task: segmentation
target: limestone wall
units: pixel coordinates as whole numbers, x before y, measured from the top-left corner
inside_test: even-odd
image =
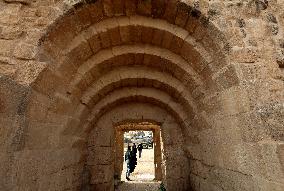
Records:
[[[0,190],[79,190],[88,175],[86,171],[86,157],[89,153],[87,147],[87,137],[94,129],[93,123],[100,118],[107,109],[111,109],[127,101],[141,102],[156,104],[171,114],[183,128],[182,132],[189,164],[190,182],[192,188],[198,191],[217,190],[282,191],[284,186],[284,126],[284,101],[283,70],[284,48],[283,42],[284,10],[284,2],[260,0],[209,1],[139,0],[135,1],[123,0],[78,1],[30,0],[0,0]],[[97,149],[92,153],[101,152],[96,143],[92,149]],[[100,173],[107,177],[109,174]]]

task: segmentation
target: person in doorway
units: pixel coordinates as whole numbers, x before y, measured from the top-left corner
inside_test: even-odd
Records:
[[[139,158],[141,158],[141,156],[143,148],[142,143],[140,143],[137,148],[139,153]]]
[[[132,152],[136,155],[137,152],[137,148],[135,143],[133,143],[132,150]]]
[[[133,143],[131,154],[131,158],[130,167],[131,171],[130,169],[130,173],[134,172],[135,168],[137,164],[137,155],[136,157],[137,152],[137,148],[135,143]]]
[[[132,151],[131,153],[131,148],[129,145],[128,148],[125,154],[125,161],[127,165],[126,176],[126,178],[129,182],[130,180],[130,178],[129,178],[131,171],[130,173],[131,169],[131,160],[132,162],[131,157],[132,153],[131,155]]]

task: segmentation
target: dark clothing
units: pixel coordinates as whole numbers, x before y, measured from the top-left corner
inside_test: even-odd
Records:
[[[136,145],[133,145],[132,147],[131,156],[130,169],[130,173],[134,172],[134,170],[137,164],[137,159],[136,155],[137,151]]]
[[[132,162],[131,157],[131,150],[127,150],[125,154],[125,160],[127,164],[126,178],[129,178],[131,171],[131,160]]]
[[[135,156],[137,152],[137,148],[136,145],[133,145],[132,148],[132,152],[135,153]]]
[[[125,154],[125,161],[132,159],[131,158],[131,151],[129,150],[127,150]]]
[[[142,144],[139,144],[137,148],[138,148],[139,154],[139,158],[141,158],[142,151],[143,147]]]

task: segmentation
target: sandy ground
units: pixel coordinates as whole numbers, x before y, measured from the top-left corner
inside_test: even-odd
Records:
[[[160,182],[153,181],[154,177],[155,179],[154,172],[154,149],[143,149],[141,158],[138,157],[138,152],[137,154],[138,162],[137,160],[137,165],[134,171],[130,176],[131,181],[127,181],[125,178],[126,170],[126,163],[124,163],[123,167],[122,178],[121,176],[122,180],[126,182],[122,183],[116,191],[158,191],[158,189]]]

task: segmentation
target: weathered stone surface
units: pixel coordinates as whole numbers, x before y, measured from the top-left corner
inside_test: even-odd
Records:
[[[283,148],[284,132],[283,126],[284,80],[283,68],[284,52],[283,34],[284,20],[284,3],[280,1],[257,0],[249,1],[234,0],[228,1],[216,0],[212,1],[150,0],[50,0],[46,1],[32,0],[2,0],[0,4],[0,184],[0,190],[79,190],[84,186],[94,190],[114,190],[114,175],[119,175],[123,152],[122,143],[117,144],[116,127],[120,124],[143,122],[155,123],[161,131],[161,138],[155,138],[156,144],[155,148],[156,178],[163,180],[168,190],[178,190],[215,191],[225,190],[244,191],[282,191],[284,186]]]
[[[11,54],[15,48],[15,41],[9,40],[1,40],[0,38],[0,55],[3,56],[11,56]]]
[[[34,45],[25,44],[27,43],[22,43],[15,46],[14,53],[15,57],[22,59],[33,59],[35,57],[36,53],[36,47],[32,46]]]
[[[2,29],[0,33],[0,39],[6,39],[8,40],[12,39],[16,39],[22,36],[23,34],[23,33],[22,29],[18,26],[4,26],[6,27],[2,27]]]
[[[14,2],[23,4],[27,5],[31,4],[31,3],[36,1],[34,0],[4,0],[5,2],[9,3],[13,2],[11,3],[16,3]]]

